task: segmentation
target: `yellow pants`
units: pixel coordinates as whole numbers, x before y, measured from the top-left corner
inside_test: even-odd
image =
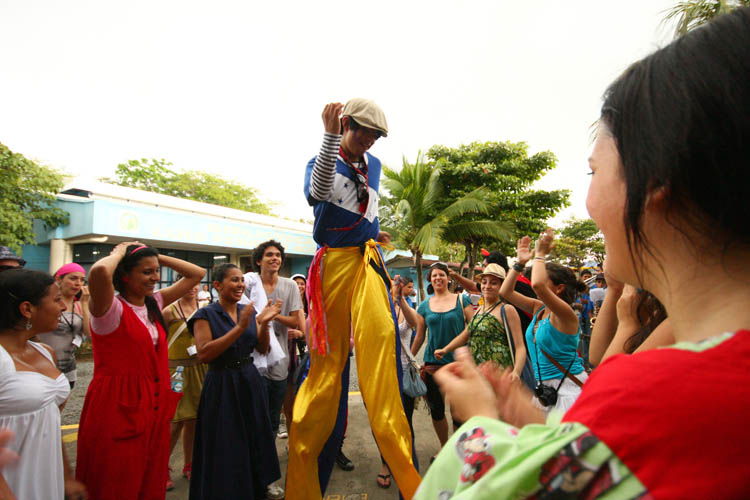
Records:
[[[411,458],[411,432],[404,412],[399,389],[395,343],[398,339],[386,287],[383,279],[370,264],[370,259],[385,270],[381,256],[374,241],[370,240],[365,247],[364,257],[359,247],[333,248],[327,249],[322,263],[322,288],[330,350],[327,355],[321,355],[314,349],[310,349],[311,359],[310,370],[296,397],[290,431],[286,495],[289,500],[322,498],[318,476],[318,456],[334,428],[341,395],[341,376],[348,359],[350,332],[353,332],[359,385],[376,441],[405,499],[411,499],[421,480]]]

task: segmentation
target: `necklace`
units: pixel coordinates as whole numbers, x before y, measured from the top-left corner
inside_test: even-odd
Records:
[[[63,320],[68,326],[71,332],[74,333],[75,331],[73,324],[73,315],[75,312],[75,300],[71,305],[70,309],[71,317],[71,321],[67,320],[66,313],[68,312],[67,303],[66,306],[66,310],[62,312],[61,312],[60,316]]]
[[[491,305],[486,302],[486,299],[484,303],[482,306],[482,311],[480,312],[484,313],[488,311],[491,311],[502,301],[498,300]]]

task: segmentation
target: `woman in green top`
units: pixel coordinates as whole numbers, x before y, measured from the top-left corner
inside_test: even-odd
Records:
[[[208,369],[207,365],[199,361],[195,347],[195,342],[187,327],[187,322],[199,308],[197,296],[199,289],[197,285],[177,301],[165,308],[162,313],[168,328],[167,338],[170,376],[174,376],[178,366],[182,366],[183,396],[179,402],[171,424],[171,435],[170,450],[173,450],[181,433],[182,435],[184,462],[182,475],[189,480],[191,476],[192,457],[198,406],[204,378]],[[174,486],[170,478],[167,483],[167,490]]]
[[[526,360],[526,351],[523,340],[520,319],[514,307],[506,307],[500,298],[499,291],[505,277],[505,271],[500,265],[490,263],[481,275],[481,292],[484,300],[467,326],[464,331],[443,348],[434,350],[435,359],[442,359],[457,348],[467,343],[477,363],[492,362],[504,368],[512,368],[511,376],[515,379],[519,379]],[[510,334],[514,342],[510,343]]]
[[[448,288],[448,267],[442,263],[435,263],[429,269],[427,278],[430,283],[427,293],[434,293],[431,297],[421,303],[417,310],[417,333],[412,346],[412,354],[416,356],[423,344],[427,334],[427,346],[424,353],[425,383],[427,387],[426,398],[435,430],[442,447],[448,439],[448,426],[445,416],[445,401],[431,375],[439,368],[453,361],[453,355],[449,354],[440,359],[435,358],[434,352],[448,344],[464,330],[465,325],[473,316],[473,309],[469,298],[450,292]],[[460,426],[459,422],[452,416],[454,430]]]

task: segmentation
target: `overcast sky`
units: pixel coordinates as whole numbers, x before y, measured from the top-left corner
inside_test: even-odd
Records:
[[[591,124],[597,119],[603,90],[626,66],[670,41],[671,29],[660,24],[665,12],[677,0],[491,1],[307,1],[291,2],[131,0],[0,0],[0,141],[15,151],[73,174],[95,177],[112,174],[117,164],[133,158],[166,158],[179,168],[204,170],[256,187],[264,199],[278,202],[276,213],[295,218],[313,216],[302,195],[303,167],[318,150],[323,131],[320,116],[324,103],[358,97],[372,98],[384,109],[391,132],[370,150],[390,167],[400,167],[404,154],[409,161],[435,144],[454,146],[473,141],[526,141],[531,151],[552,150],[559,159],[558,167],[539,183],[539,187],[572,189],[572,206],[557,218],[586,217],[587,161],[591,146]]]

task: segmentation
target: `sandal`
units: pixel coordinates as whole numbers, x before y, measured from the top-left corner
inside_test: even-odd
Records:
[[[192,463],[187,463],[189,464],[185,464],[182,470],[182,473],[183,477],[187,478],[188,482],[191,478],[192,468]]]
[[[388,474],[378,474],[377,477],[377,483],[380,488],[387,489],[391,486],[391,479],[392,475],[390,473]]]

